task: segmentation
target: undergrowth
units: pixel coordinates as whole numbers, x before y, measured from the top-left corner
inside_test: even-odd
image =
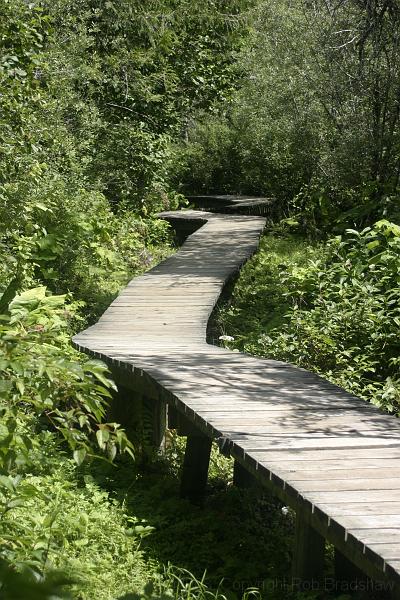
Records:
[[[143,542],[142,547],[150,564],[157,565],[157,572],[164,577],[164,585],[170,585],[170,572],[177,570],[186,573],[184,579],[203,581],[210,590],[218,590],[222,593],[242,592],[266,578],[282,575],[282,564],[287,565],[289,558],[289,542],[280,540],[283,529],[290,536],[292,525],[291,518],[280,511],[279,504],[271,498],[263,497],[258,499],[254,492],[244,492],[232,487],[232,461],[221,456],[215,447],[212,451],[208,494],[202,509],[179,497],[179,478],[184,449],[184,439],[173,435],[165,457],[160,457],[143,469],[135,469],[126,461],[121,461],[117,468],[98,468],[95,478],[101,488],[107,490],[124,509],[129,518],[154,528]],[[184,597],[193,598],[190,594]]]
[[[222,308],[218,317],[222,330],[234,339],[227,342],[229,347],[257,355],[290,362],[319,373],[348,391],[397,414],[400,408],[399,336],[400,330],[399,276],[400,272],[400,228],[393,223],[383,220],[361,231],[347,230],[345,234],[331,239],[326,243],[311,245],[309,241],[298,237],[270,235],[264,237],[258,254],[244,267],[230,303]]]
[[[55,433],[47,432],[42,438],[41,454],[44,459],[30,466],[25,474],[23,483],[25,490],[34,489],[35,493],[27,493],[10,508],[0,527],[0,538],[7,548],[7,560],[27,574],[30,570],[32,580],[51,583],[57,574],[67,585],[61,585],[58,595],[53,589],[47,595],[32,588],[27,596],[20,596],[3,582],[2,598],[42,598],[73,598],[79,600],[113,600],[120,599],[155,600],[160,598],[197,600],[249,597],[248,588],[271,586],[275,580],[284,578],[289,565],[292,519],[274,499],[232,487],[232,463],[214,449],[210,470],[210,485],[204,508],[194,506],[179,497],[179,478],[184,446],[183,439],[174,437],[166,456],[156,458],[142,470],[130,460],[121,459],[115,464],[100,462],[83,463],[80,467],[68,456]]]

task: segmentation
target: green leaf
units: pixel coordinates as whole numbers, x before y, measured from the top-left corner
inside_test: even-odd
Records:
[[[109,439],[110,435],[108,430],[106,429],[100,428],[96,433],[96,437],[100,448],[104,450],[106,443]]]
[[[80,466],[83,462],[87,454],[87,452],[85,448],[79,448],[73,452],[73,457],[78,466]]]
[[[20,487],[19,489],[20,491],[20,495],[26,498],[38,496],[43,496],[42,492],[32,484],[24,482]]]
[[[50,209],[43,204],[38,202],[33,205],[33,206],[44,212],[52,212],[51,209]]]
[[[26,291],[16,296],[9,305],[9,308],[11,312],[21,308],[30,308],[37,307],[40,302],[45,299],[46,295],[46,286],[41,286]]]
[[[15,384],[17,388],[21,395],[21,396],[24,395],[25,390],[25,386],[23,381],[21,380],[16,380]]]
[[[24,506],[25,505],[25,501],[21,498],[16,498],[7,503],[7,508],[10,509],[11,509]]]
[[[134,529],[135,533],[141,537],[145,537],[149,535],[154,531],[155,531],[155,527],[150,526],[146,526],[138,525],[134,527]]]
[[[7,490],[11,492],[15,492],[16,488],[14,482],[12,478],[8,476],[0,475],[0,487],[6,488]]]
[[[110,461],[114,461],[115,458],[117,454],[117,448],[115,444],[111,443],[110,442],[107,446],[107,453],[110,460]]]

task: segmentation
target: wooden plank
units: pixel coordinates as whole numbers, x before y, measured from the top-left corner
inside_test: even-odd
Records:
[[[329,414],[325,417],[328,425],[325,429],[323,422],[320,424],[310,422],[297,426],[294,422],[282,425],[276,420],[271,418],[255,417],[252,424],[245,422],[241,424],[232,423],[225,419],[206,418],[213,426],[225,432],[231,436],[246,435],[250,436],[260,434],[260,437],[271,439],[283,437],[296,437],[305,436],[308,434],[325,438],[342,436],[344,439],[349,438],[368,438],[375,434],[394,441],[399,438],[400,432],[400,428],[397,423],[389,424],[383,423],[378,420],[374,423],[364,423],[361,418],[358,426],[348,423],[345,418],[340,420],[336,419],[332,419],[333,423],[329,424]],[[200,411],[199,416],[204,417]]]
[[[215,420],[220,420],[228,419],[233,422],[238,421],[244,424],[248,422],[251,424],[254,418],[270,416],[274,420],[282,418],[285,420],[290,417],[294,423],[302,424],[302,420],[310,420],[314,422],[318,422],[328,418],[330,419],[343,417],[348,419],[349,417],[364,420],[377,416],[382,417],[389,422],[394,421],[393,417],[369,410],[370,406],[365,402],[365,407],[347,407],[343,409],[337,409],[334,405],[323,410],[311,407],[308,409],[297,409],[294,406],[291,411],[285,410],[278,406],[273,407],[277,409],[271,414],[272,407],[264,406],[262,402],[258,402],[249,400],[244,396],[239,400],[232,398],[225,400],[217,396],[208,402],[196,402],[197,411],[203,416]]]
[[[344,481],[351,480],[358,480],[385,479],[398,478],[400,481],[400,466],[396,468],[389,468],[383,469],[379,467],[370,466],[369,468],[358,468],[352,471],[350,467],[345,469],[333,468],[326,470],[318,469],[320,470],[282,470],[277,467],[273,467],[268,463],[269,468],[277,472],[279,476],[292,484],[296,481],[310,481],[314,482],[322,478],[327,482],[338,480]]]
[[[328,479],[331,475],[331,471],[340,471],[345,476],[352,477],[352,470],[354,467],[354,460],[348,459],[346,455],[342,452],[342,458],[331,458],[325,453],[321,453],[321,460],[309,457],[297,457],[296,461],[290,457],[283,460],[265,460],[257,461],[284,475],[288,474],[301,473],[303,478],[308,478],[321,477],[321,468]],[[373,458],[367,456],[357,458],[357,472],[362,472],[366,475],[374,473],[374,476],[380,476],[381,472],[386,477],[390,471],[396,477],[398,471],[400,475],[400,465],[393,467],[393,458]]]
[[[186,389],[190,392],[186,403],[200,411],[202,407],[207,407],[207,410],[216,405],[218,393],[226,390],[226,386],[214,379],[214,382],[208,378],[202,385],[200,376],[195,387],[196,381],[184,381],[178,382],[182,392]],[[280,411],[285,410],[294,412],[298,407],[296,399],[289,396],[278,395],[272,390],[267,390],[263,396],[258,394],[258,406],[272,410]],[[325,409],[331,410],[333,401],[329,398],[323,398],[311,397],[309,403],[309,410],[311,415],[314,410],[320,411]],[[346,409],[346,399],[337,399],[336,404],[336,408]],[[235,406],[234,402],[241,402],[241,397],[238,393],[237,397],[232,390],[232,406]],[[243,402],[257,401],[257,393]],[[207,391],[208,402],[204,401],[199,395]],[[358,409],[357,404],[352,407]],[[361,405],[360,412],[364,409]],[[198,388],[201,383],[201,389]]]
[[[361,492],[358,490],[351,490],[311,492],[307,492],[307,500],[312,503],[317,504],[335,504],[354,503],[360,500],[360,496],[362,497],[363,501],[376,503],[390,500],[394,502],[400,502],[400,492],[398,489],[388,492],[389,491],[384,489],[382,490],[365,490]]]
[[[348,530],[352,529],[366,529],[368,530],[373,529],[400,528],[400,514],[394,515],[379,515],[352,515],[340,517],[340,524]]]
[[[382,478],[360,479],[356,478],[336,479],[319,479],[311,481],[294,479],[290,477],[284,480],[289,484],[297,489],[303,494],[310,492],[329,491],[347,491],[384,490],[400,490],[400,478]],[[325,476],[321,473],[321,477]]]
[[[376,529],[349,529],[348,534],[356,538],[361,539],[364,544],[372,545],[390,543],[397,543],[400,539],[400,528],[392,527]]]
[[[300,434],[293,436],[270,436],[257,437],[230,435],[228,431],[227,434],[235,445],[248,452],[261,449],[266,450],[271,449],[275,450],[280,447],[284,449],[296,449],[300,451],[307,449],[319,449],[323,444],[326,450],[328,448],[333,450],[339,448],[351,450],[354,448],[368,448],[372,449],[382,447],[400,448],[400,440],[398,441],[394,438],[387,438],[378,436],[374,437],[336,437],[324,435]]]
[[[390,543],[386,542],[380,543],[373,543],[368,544],[368,549],[375,552],[384,557],[386,561],[400,560],[400,536],[399,534],[398,541]]]
[[[324,448],[316,449],[311,449],[293,450],[283,448],[278,451],[276,449],[272,449],[249,451],[248,454],[257,462],[264,463],[268,465],[272,465],[280,463],[294,464],[298,462],[305,464],[309,462],[310,466],[313,462],[317,461],[323,464],[323,468],[337,460],[349,460],[349,454],[340,449]],[[369,448],[356,448],[352,449],[351,456],[358,465],[359,460],[400,460],[400,447],[389,448],[384,446],[375,448],[372,454]],[[354,461],[351,466],[354,467]]]
[[[400,502],[392,502],[389,495],[388,500],[380,502],[378,507],[376,504],[371,504],[368,502],[352,502],[341,504],[318,503],[318,508],[322,511],[334,518],[344,516],[365,516],[370,514],[375,516],[378,515],[400,515]]]

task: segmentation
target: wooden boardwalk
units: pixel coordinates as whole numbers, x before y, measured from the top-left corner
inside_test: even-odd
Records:
[[[196,195],[194,196],[187,196],[188,201],[197,208],[211,212],[217,213],[222,212],[226,214],[241,214],[246,215],[248,214],[264,216],[269,216],[275,205],[273,199],[260,197],[229,195],[222,195],[208,196]]]
[[[325,538],[336,546],[338,568],[347,573],[353,563],[372,578],[400,586],[400,422],[312,373],[282,362],[258,358],[206,344],[206,331],[208,320],[224,285],[256,250],[265,221],[262,217],[212,214],[195,210],[163,215],[188,230],[196,230],[175,254],[145,274],[132,280],[96,324],[75,337],[74,344],[78,349],[104,361],[109,365],[121,390],[130,389],[150,397],[159,408],[166,405],[178,415],[178,421],[188,436],[183,478],[185,490],[200,493],[206,479],[211,438],[216,440],[222,451],[234,457],[238,481],[249,473],[297,511],[297,524],[294,575],[307,579],[320,574]],[[130,413],[129,398],[123,390],[121,415]]]

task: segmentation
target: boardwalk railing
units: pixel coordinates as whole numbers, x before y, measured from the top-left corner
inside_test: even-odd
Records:
[[[292,365],[233,352],[206,343],[207,323],[224,285],[256,250],[266,220],[261,217],[185,211],[164,214],[175,226],[191,234],[176,254],[143,275],[132,280],[96,324],[74,337],[74,344],[78,349],[104,361],[109,365],[119,390],[113,405],[114,415],[128,430],[135,427],[143,411],[151,415],[153,444],[160,445],[164,436],[167,410],[171,422],[187,439],[182,479],[182,493],[193,499],[201,497],[205,487],[212,439],[217,442],[221,451],[235,458],[235,484],[244,485],[255,479],[296,511],[297,521],[292,576],[307,581],[321,576],[326,539],[335,546],[336,577],[341,580],[358,577],[358,568],[369,577],[393,587],[393,596],[397,597],[400,578],[400,422],[315,375]]]

